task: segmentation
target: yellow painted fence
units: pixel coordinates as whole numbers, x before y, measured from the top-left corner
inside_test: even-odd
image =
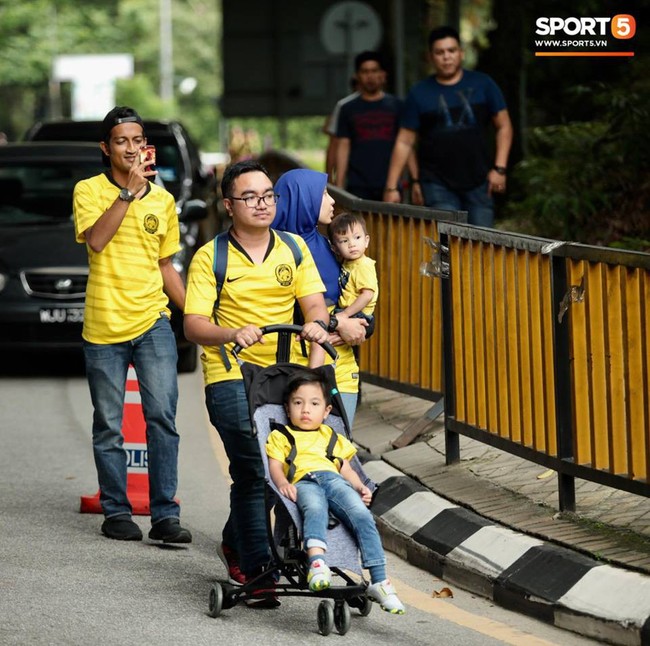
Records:
[[[444,396],[448,464],[459,460],[458,435],[465,435],[557,470],[561,510],[575,508],[574,477],[579,477],[650,497],[650,255],[547,240],[466,225],[464,213],[363,201],[337,189],[330,189],[340,210],[363,213],[370,236],[369,255],[376,260],[381,295],[376,309],[376,333],[361,349],[360,364],[364,380],[435,401]],[[422,275],[421,266],[437,267],[441,278]],[[433,262],[427,239],[436,246]]]
[[[445,338],[446,427],[450,432],[464,434],[556,469],[560,478],[560,507],[575,507],[573,477],[584,478],[650,497],[650,255],[547,240],[440,222],[440,239],[450,269],[443,283],[443,334]]]

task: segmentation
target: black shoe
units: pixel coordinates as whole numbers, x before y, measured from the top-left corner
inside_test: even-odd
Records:
[[[137,524],[132,520],[130,515],[121,515],[106,519],[102,525],[101,530],[104,535],[110,539],[130,541],[138,541],[142,540],[143,536],[141,531]]]
[[[174,518],[167,518],[153,525],[148,535],[151,540],[160,540],[164,543],[192,543],[192,537],[191,532],[181,526],[178,519]]]

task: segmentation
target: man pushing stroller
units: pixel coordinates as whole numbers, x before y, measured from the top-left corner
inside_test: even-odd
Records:
[[[232,479],[230,515],[223,530],[223,539],[220,549],[228,568],[229,580],[234,584],[242,585],[263,573],[270,557],[266,529],[264,466],[257,440],[253,434],[242,376],[238,364],[228,358],[235,343],[242,347],[242,359],[261,366],[268,366],[275,362],[277,343],[264,342],[261,327],[267,324],[292,324],[297,301],[305,321],[300,334],[304,340],[317,343],[328,340],[325,321],[329,316],[323,295],[324,287],[308,247],[298,236],[273,232],[270,227],[275,215],[277,197],[267,170],[256,161],[248,160],[230,165],[224,172],[221,185],[226,211],[232,219],[232,227],[198,250],[189,268],[184,328],[186,338],[203,346],[201,358],[204,372],[206,403],[210,419],[220,436],[229,460],[229,471]],[[280,601],[271,594],[276,585],[275,579],[269,575],[255,584],[259,587],[245,603],[253,608],[276,607]]]

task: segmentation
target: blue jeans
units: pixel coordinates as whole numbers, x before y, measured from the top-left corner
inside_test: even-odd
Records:
[[[358,393],[340,393],[341,401],[345,409],[346,414],[348,418],[350,433],[352,428],[356,412],[358,397]]]
[[[462,191],[453,191],[440,182],[428,180],[421,183],[425,205],[433,208],[453,210],[464,210],[468,212],[468,223],[477,226],[492,227],[494,223],[494,213],[493,200],[488,194],[488,184],[487,180],[476,188]]]
[[[133,364],[137,374],[146,428],[151,516],[152,524],[167,518],[180,518],[179,504],[174,500],[177,488],[177,472],[179,437],[175,424],[176,409],[178,397],[177,374],[177,352],[175,338],[168,318],[162,316],[147,332],[130,341],[113,344],[95,344],[84,341],[83,345],[88,383],[94,409],[92,433],[94,454],[100,489],[100,502],[105,518],[132,513],[132,508],[127,496],[127,454],[123,447],[122,424],[128,364]]]
[[[241,571],[250,575],[269,562],[269,547],[268,543],[264,492],[265,486],[264,468],[257,438],[253,436],[248,406],[243,381],[232,380],[210,384],[206,388],[206,404],[211,422],[219,433],[229,460],[229,471],[232,481],[230,492],[230,513],[222,534],[224,543],[239,553]]]
[[[297,502],[303,521],[303,534],[306,547],[326,547],[326,535],[328,520],[328,506],[336,518],[340,520],[352,533],[360,550],[364,568],[385,564],[385,555],[372,513],[364,504],[359,494],[339,473],[326,471],[317,471],[309,474],[296,483],[297,495]]]

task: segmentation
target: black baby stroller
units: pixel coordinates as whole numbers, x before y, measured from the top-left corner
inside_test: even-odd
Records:
[[[365,595],[367,584],[363,579],[358,549],[354,538],[343,524],[331,518],[327,532],[328,564],[334,577],[339,577],[341,582],[319,592],[310,592],[307,580],[308,560],[301,543],[302,524],[297,505],[279,494],[270,478],[265,448],[267,437],[276,424],[284,424],[288,421],[282,401],[284,390],[289,376],[305,367],[288,362],[293,336],[302,330],[298,325],[271,325],[261,329],[264,334],[278,333],[277,363],[265,368],[241,361],[238,356],[239,348],[233,348],[233,354],[241,367],[249,405],[253,430],[257,435],[266,473],[267,527],[272,560],[260,575],[241,586],[218,582],[214,583],[209,597],[209,614],[215,618],[224,610],[252,597],[256,582],[272,574],[279,579],[276,588],[268,595],[317,597],[322,599],[318,607],[317,617],[319,632],[324,635],[330,634],[335,626],[341,636],[349,630],[351,619],[350,607],[356,608],[363,617],[370,613],[372,601]],[[332,389],[332,410],[325,422],[337,432],[350,437],[347,417],[336,387],[333,365],[319,367]],[[377,487],[363,472],[357,456],[350,462],[368,488],[374,491]],[[324,343],[323,348],[336,361],[336,352],[330,344]],[[274,520],[272,520],[271,507],[275,501]],[[255,598],[260,598],[258,590]]]

